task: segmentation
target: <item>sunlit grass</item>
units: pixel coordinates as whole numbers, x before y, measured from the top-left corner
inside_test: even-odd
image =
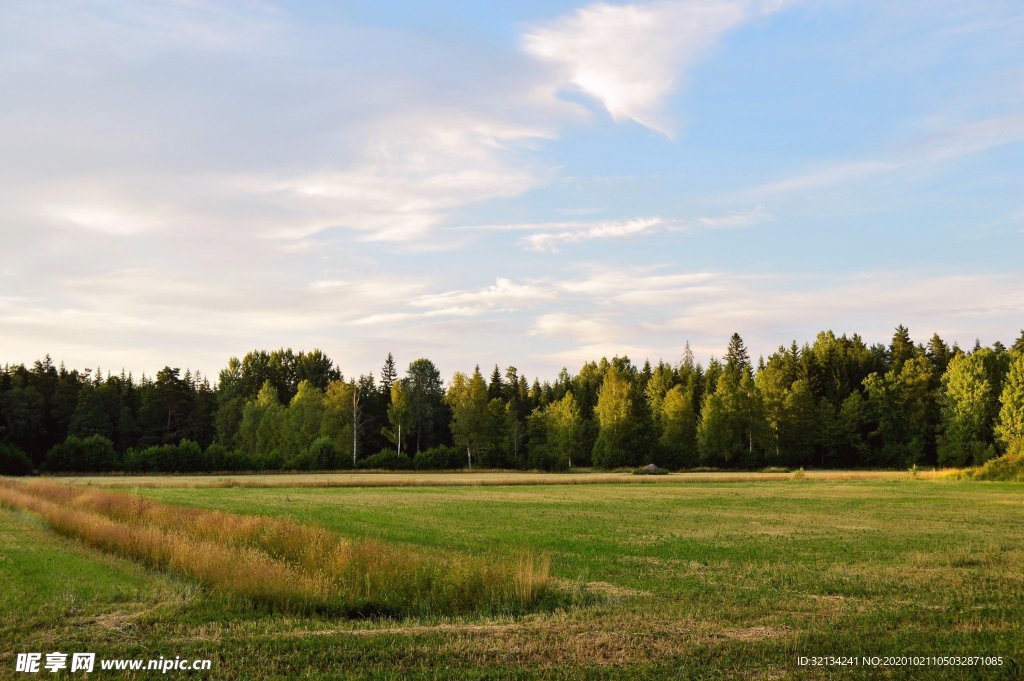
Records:
[[[288,520],[196,509],[157,502],[118,492],[62,485],[44,481],[20,482],[0,480],[0,504],[40,515],[54,530],[103,550],[193,578],[212,591],[285,610],[339,612],[354,615],[432,615],[477,612],[496,614],[523,612],[538,602],[550,583],[548,560],[531,555],[494,557],[462,555],[419,549],[371,539],[349,539],[329,531]]]

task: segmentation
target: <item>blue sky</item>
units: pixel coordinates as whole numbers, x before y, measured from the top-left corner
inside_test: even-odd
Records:
[[[376,370],[389,350],[402,365],[422,355],[434,359],[446,376],[474,365],[514,364],[531,376],[551,377],[604,354],[677,361],[688,339],[701,360],[722,352],[730,332],[740,331],[755,355],[827,328],[885,342],[901,322],[922,342],[935,330],[951,341],[1013,341],[1024,322],[1024,6],[1016,2],[856,2],[841,0],[689,0],[634,3],[298,2],[167,0],[84,3],[12,1],[0,7],[0,231],[0,347],[3,361],[28,362],[47,352],[73,366],[152,373],[167,363],[215,374],[229,356],[264,347],[322,348],[349,374]]]

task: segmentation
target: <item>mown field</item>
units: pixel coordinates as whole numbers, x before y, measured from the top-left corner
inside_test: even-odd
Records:
[[[213,658],[212,679],[378,677],[518,678],[523,677],[782,678],[807,676],[947,678],[1021,678],[1024,666],[1024,484],[912,479],[907,474],[701,477],[661,476],[652,485],[613,480],[571,485],[483,475],[479,480],[439,478],[426,484],[375,476],[371,487],[347,486],[344,477],[292,480],[292,486],[244,486],[225,478],[78,479],[77,484],[120,485],[153,500],[202,508],[293,519],[355,538],[379,539],[423,550],[500,559],[527,551],[548,555],[561,598],[546,600],[527,615],[390,618],[284,613],[252,607],[211,593],[192,582],[100,551],[54,533],[32,514],[0,508],[0,678],[12,677],[17,651],[89,650],[111,657]],[[1002,667],[824,670],[797,666],[799,655],[1003,655]],[[281,485],[288,479],[268,476],[267,484]]]

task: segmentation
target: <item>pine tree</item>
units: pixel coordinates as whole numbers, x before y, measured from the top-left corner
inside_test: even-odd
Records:
[[[951,357],[950,349],[938,334],[934,333],[930,340],[926,349],[925,353],[931,364],[934,374],[939,377],[944,373]]]
[[[382,368],[380,378],[380,389],[383,395],[390,396],[392,385],[398,377],[398,375],[393,355],[389,351]]]
[[[910,337],[908,328],[901,324],[896,329],[894,334],[888,351],[890,363],[890,368],[897,373],[902,369],[903,364],[914,356],[914,344]]]
[[[732,371],[749,373],[751,369],[751,365],[749,355],[742,339],[738,333],[733,333],[730,339],[725,358],[726,369]]]
[[[504,386],[500,370],[496,363],[491,374],[487,389],[488,399],[504,399]]]

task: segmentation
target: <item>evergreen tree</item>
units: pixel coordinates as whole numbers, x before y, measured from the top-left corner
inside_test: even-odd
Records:
[[[497,364],[495,364],[489,380],[487,392],[489,401],[491,399],[498,399],[500,400],[505,398],[504,387],[500,370]]]
[[[746,372],[749,373],[751,369],[749,354],[742,339],[738,333],[733,333],[730,339],[725,357],[726,371]]]
[[[896,329],[889,347],[890,369],[899,373],[904,363],[913,357],[915,353],[914,345],[910,337],[908,328],[901,324]]]
[[[389,352],[385,360],[381,370],[380,381],[380,386],[381,392],[389,396],[391,395],[392,386],[398,377],[396,365],[392,353]]]
[[[926,356],[931,364],[934,375],[941,378],[941,376],[945,371],[951,357],[951,350],[938,334],[934,333],[929,342],[925,352]]]

